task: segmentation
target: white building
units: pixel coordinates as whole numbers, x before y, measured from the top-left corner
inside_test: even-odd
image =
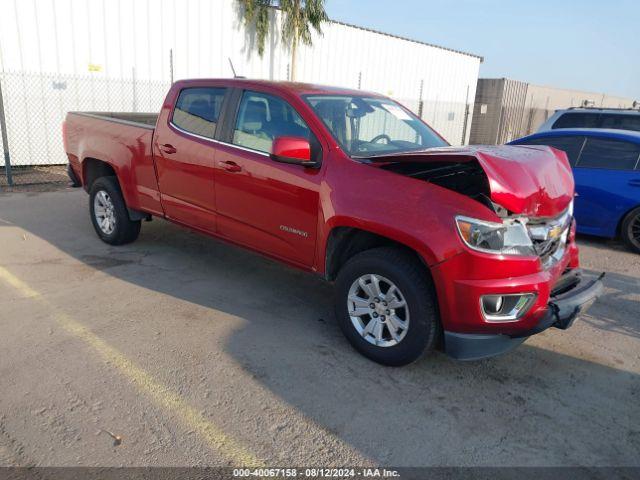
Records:
[[[267,40],[264,54],[261,58],[253,47],[255,40],[253,32],[245,30],[238,5],[231,0],[0,0],[0,72],[7,120],[8,140],[13,165],[65,163],[60,137],[60,122],[68,110],[137,111],[157,111],[172,79],[200,77],[232,77],[230,58],[239,76],[283,80],[289,78],[290,50],[282,43],[275,27],[279,19],[279,12],[273,11],[273,29]],[[330,22],[323,27],[324,36],[315,35],[312,47],[300,46],[298,53],[297,80],[374,91],[391,96],[418,113],[452,144],[467,142],[481,57],[336,22]]]

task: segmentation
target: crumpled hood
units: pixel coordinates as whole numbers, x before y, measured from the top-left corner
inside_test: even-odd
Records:
[[[476,160],[488,176],[491,200],[497,204],[516,214],[541,217],[557,216],[566,209],[574,196],[574,181],[570,165],[564,152],[545,146],[499,146],[444,147],[371,158],[374,162],[400,162],[404,161],[447,162],[459,163]]]

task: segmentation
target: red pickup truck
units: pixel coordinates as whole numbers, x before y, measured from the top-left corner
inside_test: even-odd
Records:
[[[386,97],[373,93],[305,84],[223,79],[179,81],[172,86],[159,114],[74,112],[67,115],[63,129],[71,179],[90,194],[90,216],[99,238],[114,246],[136,240],[143,220],[157,216],[250,249],[335,282],[335,312],[340,327],[355,349],[373,360],[386,365],[404,365],[437,347],[457,359],[477,359],[503,353],[549,327],[565,328],[598,297],[603,287],[600,278],[588,280],[580,274],[572,208],[575,186],[565,153],[543,146],[450,147],[444,139],[403,106]]]

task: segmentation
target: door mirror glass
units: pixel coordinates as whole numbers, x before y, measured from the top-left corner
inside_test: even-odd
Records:
[[[305,138],[285,136],[274,138],[271,156],[274,160],[287,163],[306,164],[313,165],[314,163],[311,158],[311,147],[309,141]]]

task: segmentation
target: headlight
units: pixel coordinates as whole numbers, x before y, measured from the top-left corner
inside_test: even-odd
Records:
[[[461,237],[467,246],[478,251],[489,253],[508,255],[535,256],[536,253],[526,228],[524,224],[516,220],[508,222],[498,223],[488,222],[476,219],[461,216],[457,216],[456,221],[457,227]]]

